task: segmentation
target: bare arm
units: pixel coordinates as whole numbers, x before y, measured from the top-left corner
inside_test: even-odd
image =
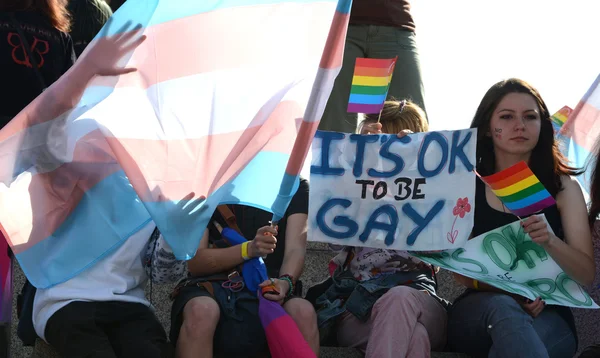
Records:
[[[239,244],[228,248],[209,248],[209,243],[208,230],[205,230],[204,234],[201,240],[196,254],[192,259],[188,261],[188,271],[194,276],[203,276],[210,275],[230,270],[245,261],[244,260],[241,255],[241,249]]]
[[[573,179],[569,177],[563,177],[562,180],[564,190],[557,195],[557,202],[565,235],[565,242],[552,235],[548,241],[541,244],[563,270],[571,277],[579,283],[583,285],[588,285],[592,284],[595,274],[595,263],[593,257],[593,248],[590,229],[588,225],[586,204],[579,184]]]
[[[241,244],[226,248],[213,248],[209,246],[208,230],[206,230],[200,242],[200,244],[195,256],[188,263],[188,269],[191,274],[195,276],[202,276],[214,274],[230,270],[236,266],[244,262],[242,254]],[[258,229],[255,237],[248,245],[248,255],[250,258],[261,257],[273,252],[275,247],[277,231],[268,225]]]
[[[289,274],[297,280],[302,273],[304,265],[306,252],[308,214],[297,213],[288,217],[287,221],[285,249],[282,265],[280,271],[280,275]]]

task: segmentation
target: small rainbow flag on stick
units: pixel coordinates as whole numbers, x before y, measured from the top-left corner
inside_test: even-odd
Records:
[[[537,212],[555,204],[554,199],[535,175],[523,160],[515,165],[500,172],[492,175],[481,178],[486,184],[490,186],[493,192],[504,204],[512,213],[518,216],[526,216]]]
[[[564,106],[556,113],[551,116],[551,119],[553,127],[556,133],[558,133],[572,112],[573,111],[570,107],[566,106]]]
[[[380,113],[386,98],[394,69],[398,57],[391,59],[379,59],[357,58],[356,61],[354,73],[347,112],[352,113]]]

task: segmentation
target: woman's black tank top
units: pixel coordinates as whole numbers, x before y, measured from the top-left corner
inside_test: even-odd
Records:
[[[518,220],[516,216],[508,211],[504,212],[499,211],[491,207],[487,202],[486,195],[485,185],[481,180],[477,180],[476,184],[475,207],[474,224],[472,236],[475,237],[497,228],[511,223]],[[555,234],[559,239],[564,240],[564,234],[560,214],[556,204],[545,209],[537,214],[543,213]]]

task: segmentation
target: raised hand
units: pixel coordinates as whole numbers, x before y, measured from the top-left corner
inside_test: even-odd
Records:
[[[134,25],[130,20],[126,23],[118,30],[116,34],[109,36],[111,26],[113,22],[113,18],[109,18],[99,36],[87,46],[80,58],[77,62],[86,67],[95,75],[104,76],[117,76],[133,72],[137,70],[136,68],[126,68],[121,65],[123,58],[136,49],[147,37],[141,33],[143,28],[141,24]]]
[[[374,122],[376,123],[371,123],[364,125],[361,129],[361,134],[382,134],[382,124],[379,122]]]
[[[409,134],[410,134],[414,133],[410,130],[406,129],[402,130],[397,134],[398,139],[399,138],[401,138]]]
[[[164,234],[171,234],[176,231],[179,236],[189,235],[190,231],[190,228],[194,227],[198,217],[208,208],[208,205],[202,205],[206,199],[203,195],[194,200],[192,200],[195,196],[195,192],[191,192],[175,204],[165,198],[162,194],[158,194],[158,201],[163,203],[168,206],[165,211],[167,218],[166,222],[167,226],[164,231]]]

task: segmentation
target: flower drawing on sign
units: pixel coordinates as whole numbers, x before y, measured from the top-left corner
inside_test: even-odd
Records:
[[[471,211],[471,206],[469,202],[467,197],[463,198],[459,198],[456,205],[453,210],[453,215],[456,216],[460,216],[460,218],[464,218],[465,215]]]
[[[458,230],[455,230],[454,227],[456,220],[460,217],[461,219],[465,217],[465,215],[471,211],[471,206],[468,201],[468,197],[463,198],[458,198],[456,206],[453,209],[453,214],[455,218],[450,232],[447,233],[447,240],[453,244],[458,236]]]

